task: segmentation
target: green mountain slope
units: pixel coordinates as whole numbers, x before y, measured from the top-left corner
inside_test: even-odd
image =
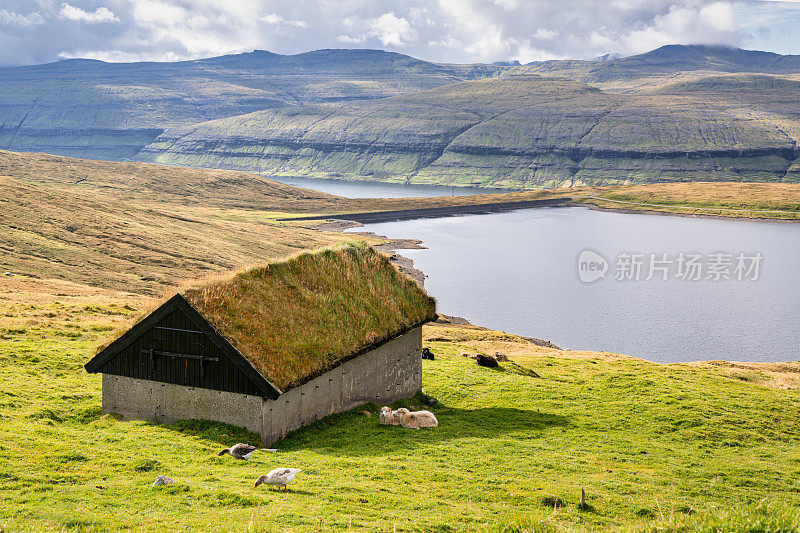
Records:
[[[378,98],[429,89],[467,79],[495,75],[502,70],[498,67],[440,66],[399,54],[374,50],[321,50],[292,56],[285,56],[262,51],[200,60],[171,63],[138,63],[116,64],[87,60],[71,60],[42,65],[0,69],[0,149],[31,151],[104,159],[125,159],[131,157],[166,128],[243,114],[258,110],[303,104]]]
[[[525,75],[460,83],[419,93],[342,106],[320,105],[273,109],[166,131],[138,155],[143,160],[173,164],[253,170],[277,174],[297,174],[451,184],[530,188],[578,183],[605,184],[674,180],[785,180],[797,155],[796,140],[800,132],[786,126],[800,118],[800,88],[788,80],[748,79],[754,90],[735,76],[705,82],[715,88],[707,91],[699,81],[694,87],[640,94],[612,94],[573,80]],[[759,94],[755,100],[747,96],[755,91]]]
[[[139,160],[198,166],[255,170],[268,173],[524,188],[580,183],[609,184],[650,181],[731,179],[777,181],[800,179],[796,143],[800,135],[800,57],[720,47],[674,45],[632,57],[600,61],[550,61],[524,65],[438,65],[399,54],[373,50],[323,50],[288,56],[261,51],[185,62],[112,64],[85,60],[71,60],[45,65],[0,69],[0,149],[43,152],[100,159]]]
[[[782,55],[770,52],[746,50],[721,46],[699,45],[667,45],[643,54],[611,60],[580,61],[576,60],[556,60],[532,63],[526,66],[530,71],[543,75],[567,77],[589,83],[604,83],[660,76],[673,76],[679,73],[704,71],[711,72],[791,74],[800,72],[800,55]]]

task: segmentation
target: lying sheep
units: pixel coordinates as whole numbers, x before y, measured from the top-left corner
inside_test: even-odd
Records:
[[[389,406],[385,406],[381,408],[379,415],[379,424],[384,425],[400,425],[400,421],[396,413],[398,412],[392,410]]]
[[[399,423],[402,427],[407,428],[417,429],[434,427],[438,427],[438,421],[433,413],[426,411],[419,411],[411,412],[407,409],[401,408],[394,412],[399,421]]]

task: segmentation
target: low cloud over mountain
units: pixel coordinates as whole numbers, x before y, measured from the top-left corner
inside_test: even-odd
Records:
[[[191,59],[258,49],[287,53],[323,48],[380,48],[409,54],[429,61],[452,62],[530,61],[558,58],[591,58],[607,53],[636,54],[670,43],[748,45],[755,37],[780,39],[780,21],[800,16],[799,3],[713,0],[615,0],[603,3],[583,0],[443,0],[429,1],[371,0],[297,0],[289,3],[266,0],[71,0],[65,3],[46,0],[6,0],[0,8],[0,65],[21,65],[78,57],[115,61]]]

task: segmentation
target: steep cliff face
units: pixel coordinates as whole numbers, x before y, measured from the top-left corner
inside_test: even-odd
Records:
[[[524,65],[437,65],[399,54],[372,50],[324,50],[288,56],[261,51],[178,63],[113,64],[76,59],[46,65],[0,69],[0,149],[34,151],[101,159],[127,159],[264,172],[393,181],[523,188],[585,183],[609,184],[658,180],[800,180],[796,139],[800,138],[800,57],[708,46],[667,46],[639,56],[603,61],[553,61]]]
[[[114,64],[88,60],[71,60],[43,65],[0,69],[0,148],[24,151],[42,151],[56,154],[105,159],[129,159],[167,128],[244,114],[259,110],[313,103],[368,100],[434,88],[466,79],[496,75],[502,69],[491,67],[440,66],[399,54],[373,50],[323,50],[290,56],[284,56],[261,51],[186,62]]]
[[[800,106],[783,91],[763,90],[757,106],[742,101],[709,94],[701,90],[628,95],[610,94],[576,81],[527,75],[461,83],[419,93],[345,106],[320,105],[270,110],[167,131],[140,152],[138,158],[154,162],[253,170],[267,173],[318,175],[447,184],[529,188],[580,183],[603,184],[673,180],[714,180],[729,179],[783,181],[797,156],[794,132],[789,133],[779,124],[800,118]]]

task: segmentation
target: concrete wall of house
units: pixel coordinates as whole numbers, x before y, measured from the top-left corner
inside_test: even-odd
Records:
[[[264,401],[261,397],[216,390],[197,388],[113,375],[103,374],[103,383],[102,412],[121,415],[125,420],[146,420],[158,423],[170,423],[185,419],[202,419],[222,422],[242,427],[257,433],[262,432],[261,405]]]
[[[421,342],[423,337],[420,326],[354,359],[348,361],[301,386],[288,391],[275,400],[264,400],[262,408],[263,427],[261,431],[262,440],[267,445],[276,441],[291,431],[332,414],[348,410],[368,402],[386,403],[412,396],[421,390],[422,384]]]
[[[301,386],[287,391],[275,400],[264,399],[256,396],[177,385],[113,375],[103,374],[103,413],[116,413],[127,419],[138,419],[161,423],[169,423],[184,419],[206,419],[232,424],[261,434],[265,446],[273,443],[291,431],[326,416],[351,409],[367,402],[388,403],[411,396],[421,390],[422,380],[421,345],[422,333],[419,327],[347,362]]]

